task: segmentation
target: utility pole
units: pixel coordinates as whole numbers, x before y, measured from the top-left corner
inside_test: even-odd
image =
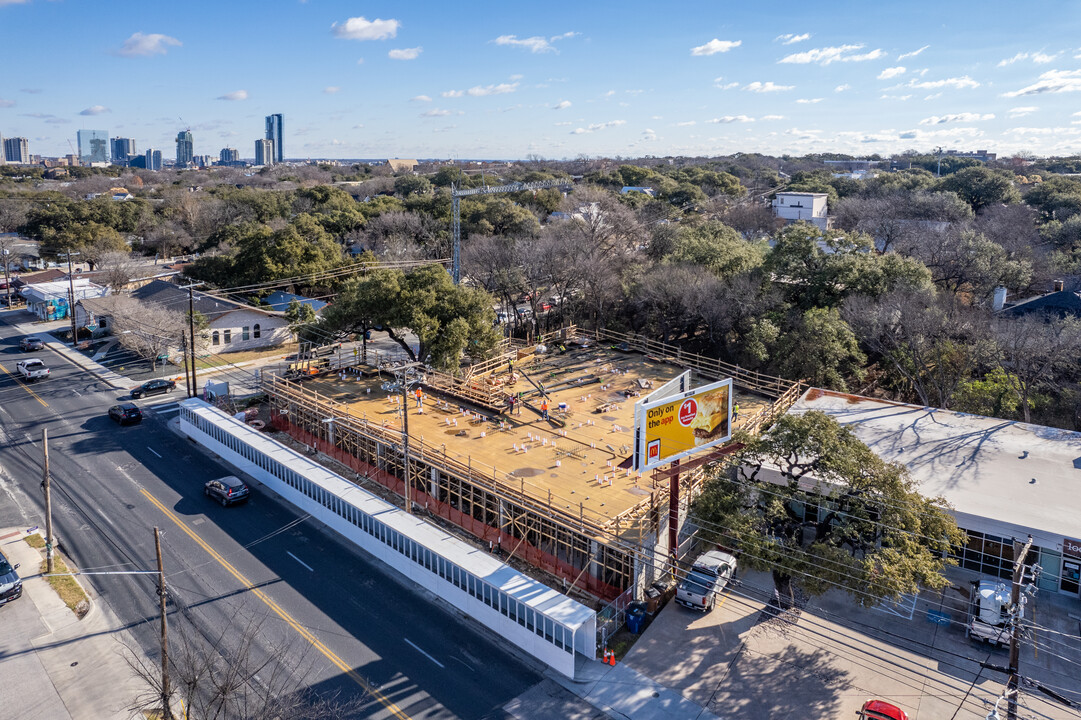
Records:
[[[170,704],[171,690],[168,668],[168,643],[166,605],[167,598],[159,531],[158,527],[154,527],[154,536],[158,570],[158,590],[160,606],[161,646],[161,687],[162,717],[166,720],[173,720]]]
[[[409,436],[408,423],[408,386],[404,369],[400,384],[401,386],[403,421],[403,455],[404,489],[405,502],[407,513],[412,513],[412,508],[410,482]]]
[[[7,301],[6,305],[10,310],[11,304],[11,287],[9,271],[9,259],[10,253],[9,249],[5,247],[2,251],[4,266],[5,290],[6,288]]]
[[[1021,585],[1023,578],[1024,562],[1033,543],[1033,538],[1029,535],[1027,541],[1024,545],[1014,539],[1013,548],[1015,561],[1013,571],[1011,595],[1011,629],[1009,663],[1008,669],[1009,675],[1006,692],[1008,720],[1017,720],[1017,700],[1019,689],[1019,679],[1018,670],[1020,646],[1021,622],[1021,607],[1020,602]]]
[[[193,289],[194,285],[189,285],[189,344],[191,355],[191,385],[189,391],[189,397],[197,396],[198,392],[196,368],[194,322],[194,312]]]
[[[182,332],[181,336],[184,362],[184,366],[186,389],[187,397],[192,397],[191,382],[189,366],[188,340],[186,334]]]
[[[73,349],[77,344],[77,335],[74,311],[75,298],[73,282],[71,252],[69,247],[66,253],[67,256],[69,284],[69,302],[68,311],[71,323],[72,337],[72,343]]]
[[[47,572],[51,574],[54,570],[54,552],[51,513],[51,480],[49,466],[48,441],[47,428],[42,428],[43,458],[43,476],[42,487],[44,492],[45,510]]]

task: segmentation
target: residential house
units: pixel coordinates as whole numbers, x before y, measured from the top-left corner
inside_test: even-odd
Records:
[[[620,194],[627,194],[633,192],[637,192],[645,194],[653,198],[655,194],[653,187],[637,186],[623,186],[620,191]]]
[[[827,230],[829,226],[829,219],[827,213],[827,203],[828,197],[827,193],[795,192],[778,192],[772,206],[775,215],[784,220],[786,224],[799,221],[811,222],[822,230]]]
[[[319,300],[281,291],[275,291],[263,299],[264,304],[272,310],[280,312],[285,312],[293,300],[303,305],[309,306],[318,314],[327,306],[326,302]]]
[[[283,312],[260,308],[220,297],[195,291],[192,296],[195,311],[207,318],[208,326],[205,330],[206,348],[210,353],[218,353],[274,347],[291,341],[293,337]],[[165,280],[154,280],[132,292],[131,296],[137,300],[156,303],[183,313],[188,311],[189,295],[187,290]]]
[[[1081,292],[1065,290],[1063,281],[1055,281],[1055,291],[1032,298],[1026,299],[1005,307],[1000,306],[996,295],[996,308],[1000,315],[1017,317],[1034,314],[1064,318],[1069,316],[1081,318]],[[1005,294],[1001,291],[1001,300],[1005,301]]]
[[[416,169],[420,163],[415,159],[399,159],[389,159],[386,161],[393,172],[410,172]]]

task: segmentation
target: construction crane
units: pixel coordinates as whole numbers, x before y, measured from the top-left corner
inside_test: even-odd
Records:
[[[486,186],[478,188],[460,189],[452,185],[451,193],[452,201],[452,232],[453,242],[452,265],[452,276],[455,284],[459,284],[461,277],[460,256],[461,234],[460,211],[460,198],[469,196],[517,192],[546,189],[556,187],[571,187],[571,180],[547,180],[528,183],[514,183],[496,186]]]

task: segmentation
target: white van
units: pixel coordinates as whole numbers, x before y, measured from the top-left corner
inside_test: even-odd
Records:
[[[969,617],[966,626],[966,634],[969,638],[986,642],[996,647],[1008,644],[1010,639],[1010,612],[1009,607],[1011,600],[1009,585],[1004,582],[981,581],[974,584],[970,605]],[[1018,611],[1018,619],[1023,618],[1023,605]]]
[[[677,588],[676,601],[689,608],[708,612],[715,606],[717,597],[734,575],[737,567],[737,560],[733,555],[722,551],[709,551],[700,556],[694,563],[691,570]]]

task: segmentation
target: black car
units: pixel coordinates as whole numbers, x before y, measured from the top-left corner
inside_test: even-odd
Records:
[[[0,605],[3,605],[20,597],[22,593],[22,582],[16,571],[19,567],[19,563],[12,566],[2,554],[0,554]]]
[[[109,417],[121,425],[132,423],[139,423],[143,419],[143,415],[140,409],[133,403],[128,402],[115,405],[110,408],[108,412]]]
[[[247,501],[250,497],[250,492],[248,486],[236,476],[226,476],[205,483],[204,492],[207,497],[217,499],[223,507],[234,503]]]
[[[176,387],[176,381],[161,379],[157,379],[148,381],[137,387],[132,389],[131,396],[134,400],[151,395],[169,393]]]
[[[20,340],[20,349],[24,352],[40,350],[44,348],[44,342],[40,337],[34,336],[26,336]]]

